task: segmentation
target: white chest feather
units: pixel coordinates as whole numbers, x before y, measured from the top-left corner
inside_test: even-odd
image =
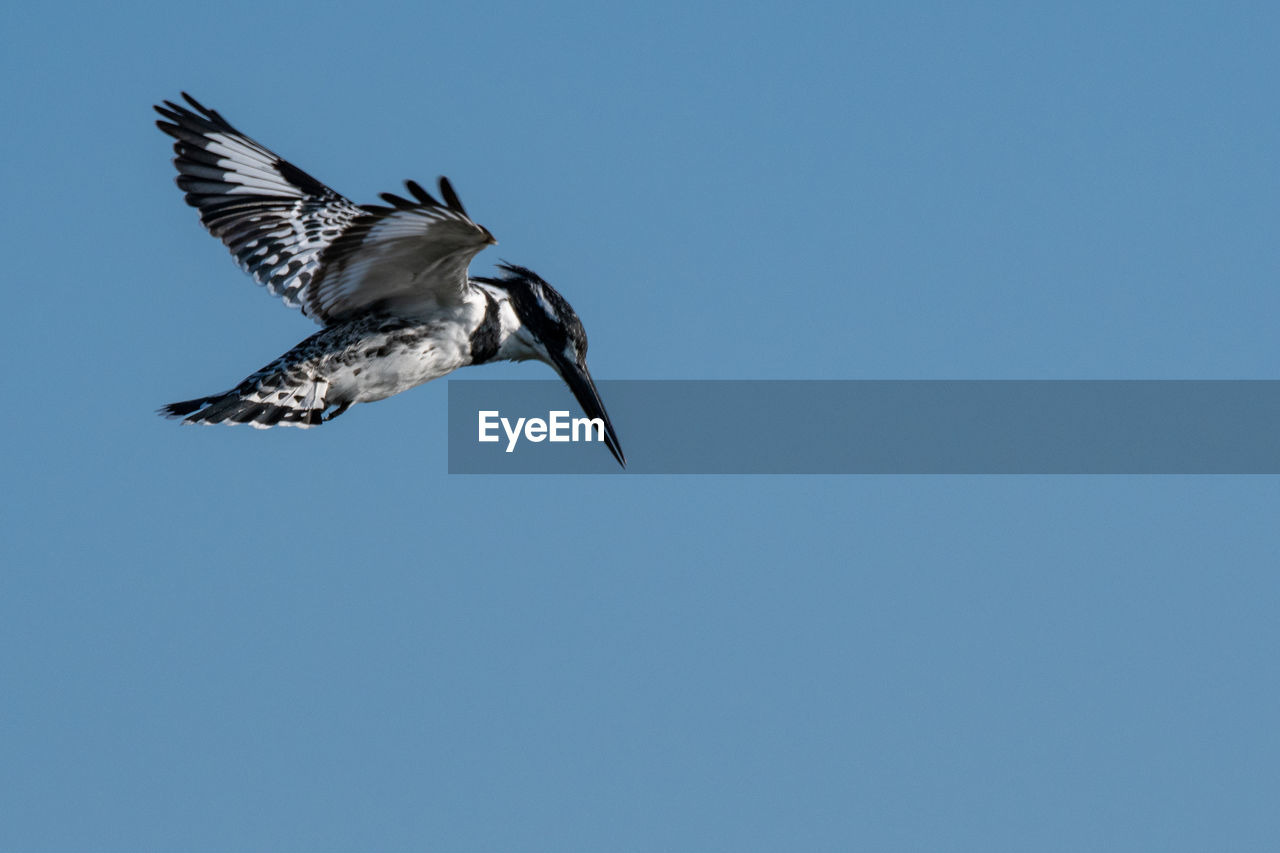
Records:
[[[418,344],[395,348],[390,354],[369,361],[362,370],[358,365],[350,369],[350,384],[354,387],[353,402],[368,402],[383,399],[449,373],[466,364],[466,349],[451,339],[429,338]],[[335,385],[340,384],[346,377],[340,374]]]
[[[452,323],[371,335],[333,358],[328,373],[334,396],[355,403],[380,400],[444,375],[468,363],[469,357],[469,342],[462,329]]]

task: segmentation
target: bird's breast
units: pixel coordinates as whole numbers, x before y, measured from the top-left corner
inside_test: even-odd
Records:
[[[325,370],[336,396],[353,403],[380,400],[447,374],[467,363],[469,348],[466,336],[455,323],[434,323],[396,328],[373,329],[354,336],[343,346],[334,351]]]

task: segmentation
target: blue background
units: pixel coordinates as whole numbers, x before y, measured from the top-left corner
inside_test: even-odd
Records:
[[[169,141],[152,126],[151,104],[187,88],[247,132],[357,201],[443,172],[501,244],[472,267],[483,274],[500,257],[531,266],[559,288],[585,319],[597,378],[1276,378],[1280,20],[1273,4],[685,4],[122,3],[11,8],[0,39],[5,263],[3,569],[0,576],[0,842],[2,850],[1136,850],[1273,849],[1280,832],[1278,481],[1273,477],[454,477],[446,475],[445,384],[427,385],[312,431],[182,428],[153,416],[159,404],[226,388],[315,329],[240,274],[173,187]],[[493,378],[547,377],[544,365],[483,367]]]

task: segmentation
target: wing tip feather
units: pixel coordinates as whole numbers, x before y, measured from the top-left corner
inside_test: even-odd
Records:
[[[384,192],[379,194],[379,197],[392,206],[392,208],[400,210],[409,210],[419,207],[419,204],[391,193]]]
[[[442,207],[441,203],[414,180],[406,180],[405,185],[408,190],[421,204],[432,207]]]
[[[441,194],[444,197],[447,207],[463,215],[469,217],[462,203],[451,182],[447,177],[442,175],[438,179],[438,183]]]

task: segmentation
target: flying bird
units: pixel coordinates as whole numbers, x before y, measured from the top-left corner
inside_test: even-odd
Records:
[[[237,130],[220,115],[183,93],[187,106],[168,101],[154,109],[163,117],[156,125],[174,139],[176,182],[208,231],[226,245],[242,269],[275,295],[324,327],[228,391],[164,406],[160,414],[189,423],[311,427],[339,416],[353,404],[381,400],[466,366],[497,360],[539,360],[551,366],[562,377],[588,417],[603,421],[605,444],[623,467],[626,459],[586,364],[587,338],[576,312],[552,286],[526,267],[503,263],[500,277],[470,277],[470,259],[496,239],[468,215],[447,177],[439,177],[439,200],[413,181],[405,181],[410,199],[383,192],[384,205],[357,205]]]

